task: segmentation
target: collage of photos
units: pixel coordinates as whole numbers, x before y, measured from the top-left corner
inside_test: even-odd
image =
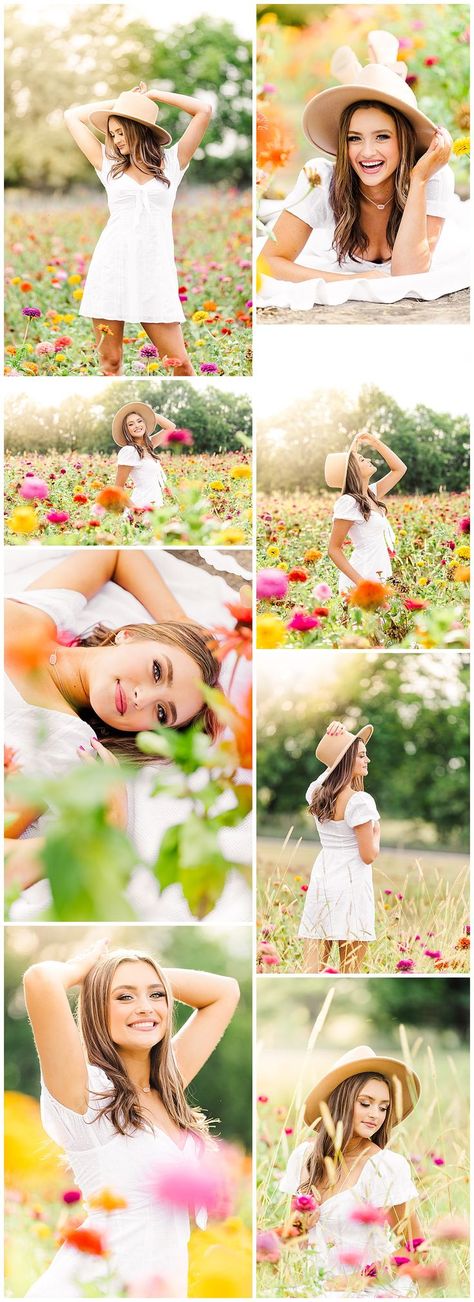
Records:
[[[3,507],[4,651],[4,1298],[221,1299],[464,1299],[470,1297],[470,437],[473,331],[470,321],[470,8],[465,3],[337,4],[178,0],[173,10],[141,0],[5,0]]]

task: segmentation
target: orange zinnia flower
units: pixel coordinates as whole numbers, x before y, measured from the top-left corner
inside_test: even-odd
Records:
[[[114,1194],[110,1189],[106,1188],[98,1194],[88,1199],[88,1204],[92,1207],[100,1209],[109,1212],[126,1208],[127,1204],[126,1200],[122,1197]]]
[[[368,580],[362,580],[349,594],[348,599],[348,603],[356,607],[367,610],[373,610],[385,607],[390,594],[390,590],[385,584]]]
[[[295,143],[293,134],[288,128],[278,108],[274,105],[266,104],[264,112],[261,107],[257,112],[257,166],[263,170],[269,167],[275,169],[285,165],[294,149]]]
[[[74,1247],[79,1251],[94,1256],[104,1256],[108,1255],[105,1243],[102,1237],[96,1230],[81,1226],[65,1231],[63,1235],[64,1241]]]
[[[99,494],[96,499],[97,504],[112,512],[119,513],[126,507],[130,506],[130,499],[127,493],[123,489],[116,487],[109,487],[103,489]]]

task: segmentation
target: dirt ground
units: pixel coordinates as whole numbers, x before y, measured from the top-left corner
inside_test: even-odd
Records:
[[[198,549],[167,549],[179,559],[184,560],[198,568],[205,570],[208,574],[223,577],[229,586],[238,592],[246,581],[240,575],[236,575],[225,569],[216,569],[200,555]],[[218,548],[220,555],[232,557],[243,569],[252,570],[252,555],[250,547],[246,549],[232,548],[233,549]]]
[[[406,299],[393,304],[349,302],[338,307],[316,306],[308,311],[296,311],[288,309],[268,308],[258,308],[257,313],[257,321],[258,325],[289,324],[318,324],[331,325],[352,324],[360,326],[377,324],[398,325],[405,323],[416,325],[456,325],[469,323],[469,305],[470,293],[467,289],[427,302],[422,302]]]

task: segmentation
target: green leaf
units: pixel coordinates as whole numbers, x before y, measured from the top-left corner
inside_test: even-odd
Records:
[[[68,819],[55,824],[48,832],[41,856],[50,883],[55,919],[62,921],[125,921],[133,919],[134,913],[123,896],[136,862],[136,852],[125,834],[105,821],[105,815],[92,814],[76,823]]]
[[[162,837],[157,858],[153,870],[162,890],[179,880],[179,848],[182,825],[180,824],[167,829]]]

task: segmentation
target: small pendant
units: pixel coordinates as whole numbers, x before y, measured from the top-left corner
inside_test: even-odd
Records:
[[[142,1092],[147,1092],[145,1093],[151,1092],[151,1086],[144,1086],[142,1087],[141,1088]]]
[[[49,660],[50,665],[55,666],[57,662],[57,655],[55,652],[50,655]]]
[[[376,205],[378,209],[379,210],[384,210],[385,204],[378,204]]]

